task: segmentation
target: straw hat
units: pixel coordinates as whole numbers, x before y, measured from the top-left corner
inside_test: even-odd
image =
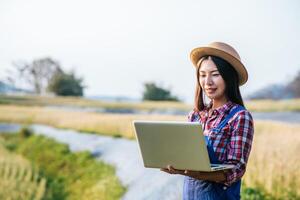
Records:
[[[208,55],[216,56],[221,58],[225,60],[229,63],[234,67],[238,74],[239,80],[239,85],[242,85],[246,83],[248,79],[248,74],[246,69],[241,61],[240,57],[236,50],[228,44],[220,42],[214,42],[205,46],[196,48],[192,50],[190,54],[190,58],[192,62],[195,67],[198,67],[199,61],[201,57]]]

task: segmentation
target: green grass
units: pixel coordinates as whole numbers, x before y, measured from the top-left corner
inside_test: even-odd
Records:
[[[254,187],[248,187],[244,184],[242,184],[241,193],[241,199],[244,200],[299,200],[300,198],[295,192],[289,190],[288,188],[285,190],[279,195],[275,195],[271,192],[267,192],[264,187],[263,185],[258,185]]]
[[[0,137],[3,138],[5,146],[10,150],[23,156],[35,165],[40,169],[40,176],[47,178],[47,189],[43,199],[48,200],[63,200],[67,199],[74,200],[83,200],[104,199],[110,200],[119,199],[125,191],[116,176],[114,168],[100,161],[96,161],[90,154],[89,152],[83,152],[71,153],[67,145],[58,143],[51,139],[41,136],[37,136],[35,135],[27,137],[10,134],[2,134]]]
[[[41,176],[38,169],[31,164],[28,160],[21,156],[10,152],[4,148],[4,141],[0,137],[0,199],[23,200],[42,200],[46,189],[46,181],[45,177]]]

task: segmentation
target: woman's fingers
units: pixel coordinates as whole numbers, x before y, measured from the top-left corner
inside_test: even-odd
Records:
[[[166,173],[170,173],[170,171],[166,168],[160,168],[160,170],[166,172]]]
[[[166,168],[162,168],[159,170],[166,172],[170,174],[183,174],[184,172],[184,170],[178,170],[174,168],[170,165],[169,164]]]
[[[179,170],[174,168],[170,165],[168,166],[170,170],[173,174],[183,174],[184,172],[184,170]]]

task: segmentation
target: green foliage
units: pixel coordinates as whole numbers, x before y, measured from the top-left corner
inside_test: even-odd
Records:
[[[292,200],[300,200],[300,197],[294,192],[290,190],[288,189],[290,188],[284,188],[284,189],[281,194],[273,195],[265,191],[263,185],[257,185],[255,188],[251,187],[247,187],[244,183],[242,187],[241,194],[242,200],[287,200],[285,199]]]
[[[143,100],[163,101],[179,101],[177,97],[173,96],[172,96],[170,91],[161,87],[159,87],[154,83],[149,82],[144,84],[145,89],[143,93]]]
[[[17,142],[14,149],[17,153],[21,154],[40,168],[40,176],[47,177],[47,188],[44,199],[48,200],[52,199],[59,200],[70,199],[74,200],[89,199],[106,199],[110,200],[115,199],[119,199],[124,192],[124,189],[114,174],[115,172],[113,168],[99,161],[95,161],[89,152],[83,152],[71,153],[67,145],[61,144],[42,136],[32,136],[21,140],[18,136],[11,135],[5,137],[5,143],[12,145],[11,143]]]
[[[242,196],[242,200],[268,200],[270,199],[270,195],[266,193],[266,192],[261,189],[257,188],[245,187],[243,185],[241,195]]]
[[[48,91],[55,93],[56,95],[63,96],[83,96],[83,88],[84,88],[82,84],[83,80],[80,78],[75,77],[75,74],[73,73],[68,74],[63,72],[57,72],[59,73],[55,73],[51,79],[48,86]]]
[[[19,136],[22,138],[25,138],[30,137],[33,133],[31,129],[25,126],[24,127],[23,126],[19,132]]]

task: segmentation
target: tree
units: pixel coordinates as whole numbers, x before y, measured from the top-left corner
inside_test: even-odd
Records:
[[[46,57],[47,58],[43,58],[35,60],[34,60],[30,63],[21,62],[17,63],[13,63],[14,68],[15,66],[16,72],[12,72],[8,79],[11,83],[14,83],[24,81],[28,83],[31,88],[36,92],[34,93],[40,94],[45,93],[49,82],[53,75],[58,72],[62,72],[62,70],[59,64],[54,60],[50,58]]]
[[[145,83],[144,86],[145,88],[143,94],[143,100],[163,101],[179,101],[177,97],[171,95],[171,93],[169,90],[156,86],[156,84],[151,82],[147,83]]]
[[[56,95],[63,96],[83,96],[83,90],[84,86],[82,84],[83,80],[80,78],[76,78],[74,73],[73,72],[69,74],[62,72],[58,72],[54,74],[54,75],[51,79],[48,86],[47,90],[56,94]]]

